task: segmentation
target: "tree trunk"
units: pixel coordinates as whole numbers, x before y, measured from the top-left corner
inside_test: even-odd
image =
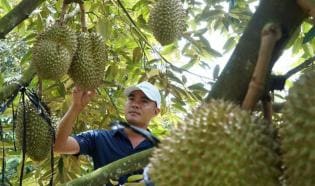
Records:
[[[261,0],[260,4],[239,41],[232,55],[217,81],[213,86],[212,89],[206,99],[208,101],[213,98],[216,99],[223,99],[233,101],[239,104],[242,102],[246,94],[251,77],[255,67],[258,55],[261,35],[261,31],[264,25],[270,22],[279,23],[281,26],[283,36],[277,43],[273,52],[269,69],[270,72],[274,64],[281,54],[284,48],[294,33],[299,27],[307,16],[305,12],[299,7],[295,0]]]

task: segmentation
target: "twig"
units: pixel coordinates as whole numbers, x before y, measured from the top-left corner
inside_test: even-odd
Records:
[[[296,67],[292,69],[285,74],[285,78],[287,79],[291,76],[300,71],[308,67],[313,64],[315,60],[315,56],[313,57],[312,57],[306,60],[302,63]]]
[[[267,23],[263,28],[261,34],[261,42],[259,51],[258,58],[254,72],[246,95],[244,100],[242,104],[242,108],[246,110],[252,110],[261,96],[261,93],[264,88],[264,86],[269,64],[270,63],[273,50],[276,43],[281,37],[282,33],[279,25],[272,23]]]
[[[87,32],[86,19],[85,12],[85,8],[83,3],[79,3],[81,15],[81,26],[82,32]]]
[[[272,118],[273,108],[272,104],[271,97],[270,93],[268,91],[267,96],[266,94],[262,100],[263,109],[264,117],[264,118],[268,123],[272,123]]]

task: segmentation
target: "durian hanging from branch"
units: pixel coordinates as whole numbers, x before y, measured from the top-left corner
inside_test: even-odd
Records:
[[[155,38],[162,46],[170,44],[179,39],[186,28],[186,12],[180,0],[158,0],[152,9],[149,18],[148,23],[152,31]]]
[[[101,35],[95,32],[90,32],[92,33],[87,32],[84,3],[79,3],[81,12],[81,24],[82,32],[77,33],[78,46],[74,56],[68,73],[71,78],[74,82],[78,86],[85,90],[89,90],[94,89],[100,86],[102,82],[103,78],[105,74],[105,67],[107,60],[107,52],[105,44],[103,39]]]
[[[54,25],[49,27],[43,32],[38,35],[32,49],[32,63],[34,66],[37,74],[41,79],[45,79],[58,80],[67,73],[71,63],[71,61],[77,47],[77,41],[75,33],[63,24],[64,15],[66,11],[68,5],[64,3],[61,15],[59,20]]]

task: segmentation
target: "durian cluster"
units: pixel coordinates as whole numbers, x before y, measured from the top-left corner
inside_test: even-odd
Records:
[[[229,186],[233,185],[252,186],[274,186],[279,185],[279,180],[280,170],[278,166],[280,159],[276,151],[278,144],[274,138],[274,131],[267,124],[255,120],[250,114],[239,107],[231,103],[218,100],[213,100],[209,103],[203,105],[193,112],[195,114],[188,117],[178,128],[171,132],[170,136],[164,139],[157,149],[153,152],[153,156],[150,160],[149,170],[152,181],[157,185],[162,186],[167,186],[171,185],[176,186],[188,185],[199,186]]]
[[[48,79],[57,80],[68,73],[76,85],[80,86],[83,89],[87,90],[96,88],[100,85],[105,74],[105,66],[107,59],[106,47],[101,36],[96,33],[75,33],[70,29],[65,26],[54,25],[39,35],[32,49],[32,61],[39,77],[43,79]]]
[[[311,71],[304,74],[294,84],[290,91],[283,109],[283,119],[280,126],[271,125],[254,118],[248,112],[229,102],[217,100],[212,100],[208,103],[204,104],[194,111],[194,115],[189,115],[183,124],[171,132],[169,136],[163,139],[158,148],[154,151],[149,163],[149,174],[152,180],[156,185],[163,186],[172,185],[177,186],[186,185],[203,186],[207,185],[216,186],[243,185],[241,186],[262,185],[310,186],[315,185],[315,83],[315,71]]]
[[[39,114],[39,110],[36,108],[34,106],[30,101],[25,101],[25,107],[23,108],[22,104],[20,104],[18,109],[17,116],[15,132],[16,132],[16,138],[18,147],[23,148],[23,139],[25,139],[26,147],[26,155],[35,161],[41,161],[45,159],[48,155],[50,151],[53,137],[54,133],[52,128],[48,124]],[[24,137],[24,127],[23,121],[25,117],[25,135]],[[24,110],[25,108],[25,116],[24,115]]]
[[[172,43],[180,37],[185,30],[186,28],[186,13],[180,0],[158,0],[158,1],[151,10],[149,18],[148,23],[153,32],[153,34],[157,41],[159,41],[161,45],[167,45]]]

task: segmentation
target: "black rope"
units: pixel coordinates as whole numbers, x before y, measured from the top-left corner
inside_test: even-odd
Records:
[[[0,108],[0,115],[2,113],[7,109],[8,105],[10,105],[13,101],[17,95],[18,93],[18,91],[10,97],[7,102],[1,103]]]
[[[11,135],[13,135],[13,139],[14,151],[18,150],[16,148],[15,134],[16,122],[16,117],[17,111],[15,111],[15,110],[13,102],[12,103],[12,130],[13,134]]]
[[[1,180],[2,184],[3,185],[4,185],[5,175],[5,170],[6,164],[5,160],[6,162],[5,157],[5,149],[3,141],[3,129],[1,119],[0,122],[1,135],[2,147],[2,157],[3,155],[2,162],[2,182]]]
[[[131,129],[135,132],[139,134],[145,138],[149,141],[155,146],[159,146],[158,145],[160,142],[160,140],[153,135],[153,134],[146,130],[142,128],[136,127],[138,126],[131,125],[126,122],[116,120],[110,123],[111,126],[116,126],[120,127],[120,126],[129,128]]]
[[[49,127],[49,129],[52,135],[52,141],[50,149],[50,160],[51,172],[51,176],[49,185],[53,185],[54,166],[54,158],[53,145],[55,141],[55,132],[51,122],[50,113],[47,105],[43,102],[42,103],[40,99],[38,96],[35,92],[28,89],[27,88],[25,92],[28,98],[37,110],[37,114],[45,120]]]
[[[26,119],[27,119],[25,106],[26,102],[25,104],[25,90],[26,90],[24,86],[22,89],[21,87],[21,94],[23,115],[23,132],[22,149],[22,164],[21,168],[20,173],[19,185],[22,186],[24,170],[25,157],[26,149]]]

